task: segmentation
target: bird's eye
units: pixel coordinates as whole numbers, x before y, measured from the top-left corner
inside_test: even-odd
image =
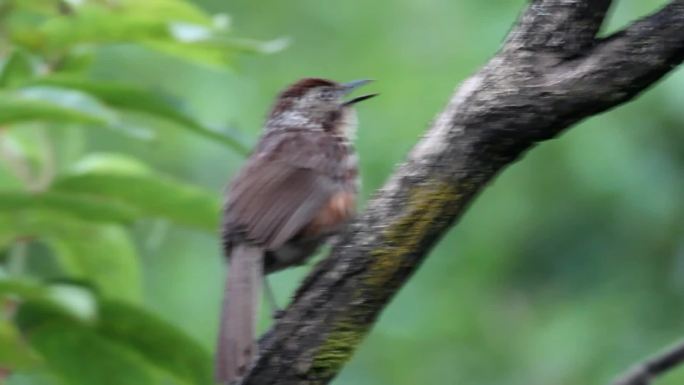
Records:
[[[327,101],[331,101],[334,100],[335,96],[335,94],[334,90],[327,88],[325,89],[323,89],[320,94],[320,98]]]

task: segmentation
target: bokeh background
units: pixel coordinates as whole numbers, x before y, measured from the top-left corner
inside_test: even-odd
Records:
[[[560,137],[543,144],[508,169],[489,186],[389,306],[334,385],[413,385],[418,383],[538,385],[604,384],[635,362],[684,336],[684,72],[677,70],[634,101],[577,125]],[[361,161],[364,201],[379,187],[421,135],[457,85],[495,53],[526,1],[391,0],[327,2],[313,0],[253,1],[194,0],[194,4],[210,14],[229,14],[231,34],[266,41],[287,37],[289,45],[275,53],[235,52],[228,66],[211,66],[126,44],[110,44],[97,48],[87,75],[90,79],[125,82],[174,97],[180,109],[201,123],[249,144],[254,142],[276,92],[300,77],[317,76],[346,81],[365,77],[378,80],[367,88],[382,95],[359,106],[360,125],[357,146]],[[208,352],[213,351],[224,269],[216,233],[162,220],[144,219],[128,224],[141,266],[142,307],[188,334]],[[145,139],[119,131],[67,126],[50,133],[60,158],[58,168],[65,169],[88,153],[121,153],[136,157],[155,170],[218,195],[244,158],[240,153],[213,140],[179,129],[161,129],[151,123],[153,137]],[[624,0],[616,2],[603,34],[614,30],[662,5],[665,1]],[[29,241],[24,274],[44,279],[61,276],[43,243]],[[275,274],[271,280],[283,305],[310,266]],[[8,385],[56,383],[55,375],[29,366],[8,377]],[[13,191],[22,187],[0,163],[2,190]],[[657,382],[672,385],[684,382],[684,368]],[[6,247],[4,261],[10,263],[11,246]]]

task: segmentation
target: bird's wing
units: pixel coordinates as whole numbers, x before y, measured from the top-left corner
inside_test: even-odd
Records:
[[[224,237],[236,236],[270,249],[278,248],[293,237],[312,221],[325,204],[341,189],[340,184],[330,172],[340,160],[340,154],[329,152],[327,156],[319,156],[323,149],[320,143],[308,139],[298,141],[291,138],[284,138],[280,147],[254,154],[232,184],[226,200],[224,216]]]

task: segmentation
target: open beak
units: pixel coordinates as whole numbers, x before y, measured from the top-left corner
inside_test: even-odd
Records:
[[[357,88],[373,81],[368,79],[364,79],[362,80],[358,80],[342,84],[343,89],[345,94],[351,93],[353,91]],[[356,97],[343,103],[344,106],[350,106],[364,100],[377,96],[379,94],[369,94]]]

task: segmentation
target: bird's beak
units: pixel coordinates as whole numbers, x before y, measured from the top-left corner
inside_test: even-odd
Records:
[[[357,88],[366,84],[367,84],[373,81],[365,78],[361,80],[357,80],[342,84],[342,87],[344,94],[349,94]],[[373,97],[379,94],[369,94],[367,95],[363,95],[344,102],[343,105],[345,106],[349,106],[359,102]]]

